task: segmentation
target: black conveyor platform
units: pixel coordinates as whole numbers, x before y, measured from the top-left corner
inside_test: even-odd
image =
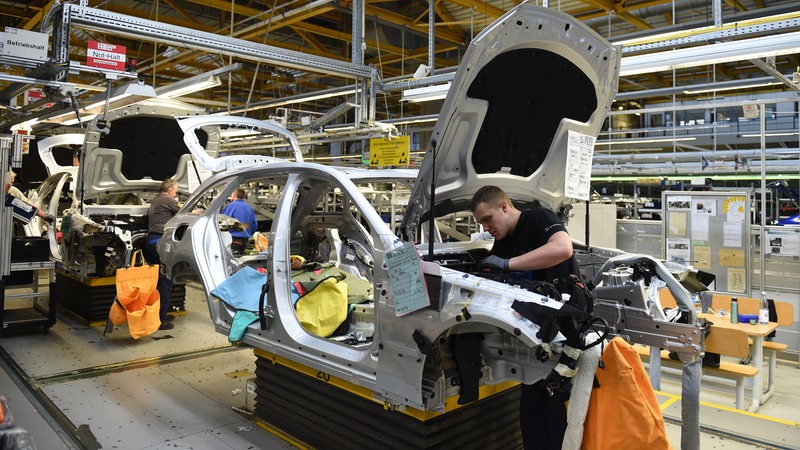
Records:
[[[256,395],[255,416],[267,424],[312,447],[319,449],[364,448],[419,449],[479,449],[494,448],[513,449],[522,447],[519,426],[519,386],[512,383],[506,383],[502,390],[477,401],[442,414],[421,411],[410,408],[404,411],[386,410],[382,404],[370,399],[371,392],[363,388],[296,364],[260,350],[256,350]]]
[[[90,323],[106,321],[110,309],[116,295],[115,277],[80,277],[57,270],[55,280],[55,290],[58,303],[85,321]],[[184,283],[174,283],[171,293],[171,310],[185,311],[185,295],[186,291]]]

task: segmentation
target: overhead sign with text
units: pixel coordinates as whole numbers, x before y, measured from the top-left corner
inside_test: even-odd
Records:
[[[93,41],[88,41],[87,48],[87,66],[111,70],[125,71],[126,63],[126,47],[124,46]]]
[[[410,140],[410,136],[400,136],[391,138],[380,138],[370,139],[370,166],[408,166],[409,162]]]
[[[2,48],[0,48],[0,55],[17,57],[43,61],[47,61],[48,45],[48,34],[18,29],[7,26],[0,40],[2,44]]]

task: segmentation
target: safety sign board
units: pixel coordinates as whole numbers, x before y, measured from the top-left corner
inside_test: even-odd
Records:
[[[24,100],[24,104],[28,105],[38,101],[46,99],[46,93],[42,89],[38,88],[32,88],[26,91],[25,90]],[[52,103],[46,103],[45,106],[50,107],[52,106]]]
[[[87,66],[120,71],[125,71],[126,61],[126,46],[98,42],[89,40],[87,46]]]
[[[370,139],[370,166],[408,166],[409,162],[410,139],[409,136],[399,136],[390,138],[378,138]]]
[[[48,34],[13,28],[7,26],[0,40],[0,54],[6,56],[10,56],[43,61],[47,60],[48,40]]]
[[[758,106],[757,104],[745,104],[742,105],[744,117],[748,119],[756,119],[759,117]]]

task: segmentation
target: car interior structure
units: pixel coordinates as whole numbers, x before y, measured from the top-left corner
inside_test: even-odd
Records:
[[[526,1],[426,0],[411,1],[39,0],[30,2],[0,1],[0,147],[7,202],[0,212],[0,440],[13,448],[523,448],[521,427],[543,424],[520,424],[520,386],[544,381],[549,392],[572,389],[563,448],[600,447],[590,429],[611,339],[622,341],[672,448],[800,448],[798,377],[800,354],[800,6],[789,0]],[[567,226],[579,276],[542,282],[530,273],[486,268],[495,239],[470,211],[474,193],[485,185],[499,186],[519,210],[542,207]],[[177,209],[160,234],[152,230],[153,208],[167,192],[165,180],[175,180]],[[168,320],[156,319],[158,305],[125,303],[128,297],[155,299],[169,279]],[[643,416],[602,435],[616,446],[625,441],[624,429],[644,429],[651,423]],[[234,203],[254,214],[255,229],[230,208]],[[137,255],[153,246],[160,263],[141,263]],[[143,321],[151,328],[143,337],[133,331]]]

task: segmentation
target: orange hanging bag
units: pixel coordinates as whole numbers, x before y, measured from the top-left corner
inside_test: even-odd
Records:
[[[110,332],[111,324],[118,325],[128,322],[130,335],[135,339],[151,334],[157,330],[161,324],[159,316],[160,302],[160,296],[156,288],[159,274],[159,265],[151,265],[146,263],[139,249],[133,253],[130,266],[126,268],[119,268],[116,272],[116,283],[117,297],[111,307],[105,332]]]
[[[596,376],[599,386],[592,390],[584,430],[582,450],[637,450],[645,448],[653,450],[672,448],[667,437],[663,418],[656,396],[640,358],[634,349],[620,337],[615,337],[606,347],[602,356],[605,367],[596,370]]]

